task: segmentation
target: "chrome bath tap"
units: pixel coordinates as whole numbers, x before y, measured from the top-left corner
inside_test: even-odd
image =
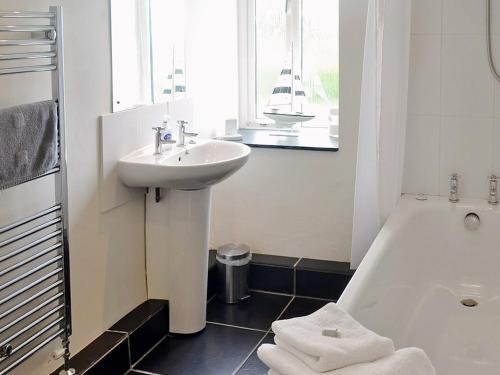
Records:
[[[154,127],[151,129],[155,130],[155,150],[154,154],[157,155],[161,155],[162,153],[162,145],[165,144],[175,144],[176,142],[175,140],[171,140],[171,139],[166,140],[162,139],[161,134],[162,136],[162,131],[166,128],[162,126],[157,126],[159,127]]]
[[[489,194],[488,203],[494,205],[498,204],[497,191],[497,181],[498,179],[496,175],[492,174],[489,178]]]
[[[450,190],[449,201],[453,203],[457,203],[459,201],[458,194],[458,175],[457,173],[453,173],[450,177]]]
[[[182,121],[178,121],[179,127],[179,134],[177,147],[184,147],[185,145],[185,138],[186,136],[191,137],[195,137],[199,134],[198,133],[186,132],[186,125],[189,122],[185,121],[181,120]],[[194,141],[189,142],[194,144]]]

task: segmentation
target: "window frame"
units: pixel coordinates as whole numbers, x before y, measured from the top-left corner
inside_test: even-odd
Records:
[[[272,120],[257,117],[257,52],[256,29],[256,0],[238,0],[238,49],[239,89],[239,127],[243,129],[263,129],[272,130],[276,129]],[[300,128],[317,129],[324,129],[329,127],[329,123],[321,126],[302,123]],[[301,55],[303,46],[299,46]]]

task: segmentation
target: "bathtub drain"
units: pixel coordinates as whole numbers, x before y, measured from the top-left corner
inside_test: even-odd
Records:
[[[475,307],[479,304],[478,303],[476,300],[472,299],[463,299],[461,302],[462,305],[468,307]]]

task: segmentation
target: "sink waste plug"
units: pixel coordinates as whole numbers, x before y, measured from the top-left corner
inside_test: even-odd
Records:
[[[248,277],[249,265],[251,258],[250,248],[246,245],[242,244],[227,244],[218,248],[216,256],[219,286],[218,298],[224,303],[233,304],[237,303],[249,297],[248,290]]]

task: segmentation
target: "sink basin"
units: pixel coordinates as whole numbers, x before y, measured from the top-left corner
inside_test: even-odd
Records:
[[[124,184],[130,187],[146,187],[182,190],[196,190],[203,189],[220,182],[234,173],[246,163],[251,151],[249,147],[243,144],[233,142],[214,140],[203,140],[197,139],[195,144],[188,144],[182,148],[175,145],[161,155],[154,155],[154,145],[144,147],[120,159],[118,165],[118,174]]]

